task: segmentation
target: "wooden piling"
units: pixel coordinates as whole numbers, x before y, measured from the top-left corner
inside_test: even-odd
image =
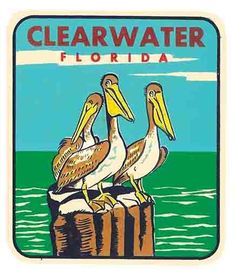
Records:
[[[49,206],[53,206],[53,201],[56,201],[56,208],[51,208],[52,215],[51,238],[54,249],[54,256],[61,257],[77,258],[92,257],[109,257],[113,258],[118,257],[130,258],[137,257],[145,257],[154,256],[154,238],[153,215],[153,203],[144,203],[140,205],[135,198],[134,193],[122,188],[119,194],[116,190],[113,196],[120,202],[112,208],[110,207],[95,214],[86,204],[80,193],[73,193],[67,197],[61,197],[53,196],[52,191],[48,195]],[[59,205],[57,198],[62,199]],[[112,188],[109,192],[112,194]]]

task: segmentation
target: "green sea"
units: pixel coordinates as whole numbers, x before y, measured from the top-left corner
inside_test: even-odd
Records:
[[[159,169],[144,179],[144,185],[146,192],[152,196],[155,202],[155,256],[161,258],[202,258],[207,257],[216,249],[218,240],[217,209],[217,199],[218,195],[217,178],[217,157],[216,153],[194,152],[172,152],[163,166]],[[14,233],[15,245],[20,252],[24,255],[34,257],[45,257],[52,256],[52,249],[49,232],[50,214],[47,204],[47,189],[54,181],[51,167],[51,163],[55,153],[53,152],[17,152],[15,158],[15,218]]]

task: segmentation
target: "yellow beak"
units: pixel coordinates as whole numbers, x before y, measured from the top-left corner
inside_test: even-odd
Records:
[[[97,104],[91,104],[90,102],[86,102],[83,108],[83,110],[78,123],[75,131],[72,137],[72,142],[75,143],[77,141],[84,129],[84,128],[92,116],[97,112],[97,108],[98,108]]]
[[[120,115],[122,116],[126,119],[130,121],[134,121],[134,116],[131,110],[121,92],[119,88],[118,84],[112,84],[112,85],[106,88],[105,91],[105,95],[107,106],[108,113],[112,116],[116,116]]]
[[[164,132],[165,132],[170,140],[174,140],[176,139],[172,126],[169,116],[164,99],[162,93],[157,93],[155,97],[151,97],[150,99],[154,107],[154,120],[156,125]]]

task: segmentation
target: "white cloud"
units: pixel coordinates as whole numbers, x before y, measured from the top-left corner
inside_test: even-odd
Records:
[[[61,51],[43,50],[36,50],[32,51],[16,51],[16,65],[22,65],[45,64],[56,64],[62,66],[85,65],[101,65],[114,64],[112,65],[119,64],[142,64],[141,58],[141,54],[131,54],[131,62],[128,61],[128,54],[118,54],[117,58],[118,62],[111,62],[110,58],[110,54],[100,55],[100,62],[93,62],[90,55],[82,55],[79,57],[83,60],[80,62],[76,62],[76,55],[66,54],[66,57],[62,63],[60,59],[61,57]],[[194,61],[198,58],[177,58],[170,54],[166,54],[168,62],[173,62]],[[161,54],[149,54],[149,59],[148,63],[158,63]]]
[[[129,75],[136,76],[140,76],[144,77],[148,76],[152,77],[153,76],[166,76],[181,77],[185,77],[187,81],[217,81],[217,73],[215,72],[172,72],[170,73],[147,73],[131,74]]]

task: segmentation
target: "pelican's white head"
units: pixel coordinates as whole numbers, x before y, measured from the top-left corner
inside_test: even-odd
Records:
[[[175,136],[166,106],[164,99],[163,94],[162,86],[158,83],[153,82],[149,84],[148,84],[146,88],[146,90],[147,102],[152,104],[153,108],[153,117],[155,125],[160,128],[163,132],[165,132],[169,139],[172,140],[176,140]]]
[[[104,75],[101,81],[101,85],[103,89],[107,108],[107,112],[111,117],[118,116],[122,116],[126,119],[130,121],[134,121],[134,116],[129,106],[121,92],[119,87],[118,80],[119,82],[118,77],[114,74],[109,73],[111,74],[108,74]]]

